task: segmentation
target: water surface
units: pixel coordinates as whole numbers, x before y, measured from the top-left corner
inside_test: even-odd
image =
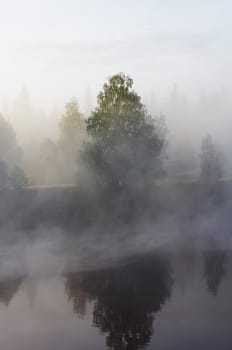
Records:
[[[137,258],[107,268],[81,272],[73,271],[59,275],[18,276],[17,278],[4,279],[0,280],[0,349],[22,350],[81,349],[179,349],[229,349],[232,345],[232,334],[231,330],[232,318],[232,260],[229,252],[213,250],[208,252],[179,251],[174,254],[151,255]]]

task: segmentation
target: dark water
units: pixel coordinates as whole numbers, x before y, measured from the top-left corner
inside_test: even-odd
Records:
[[[232,349],[232,261],[231,256],[228,252],[214,250],[209,252],[192,252],[180,251],[174,254],[162,255],[152,255],[135,259],[107,269],[76,273],[72,272],[58,276],[40,277],[26,277],[0,281],[0,350],[21,350],[82,349],[171,349],[219,349]]]

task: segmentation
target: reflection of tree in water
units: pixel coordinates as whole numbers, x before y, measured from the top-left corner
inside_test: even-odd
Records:
[[[173,257],[173,263],[175,279],[175,283],[181,290],[183,294],[188,287],[189,285],[193,280],[196,270],[196,266],[197,256],[196,252],[189,250],[184,250],[182,251],[178,251],[178,254],[174,254]]]
[[[6,280],[0,281],[0,302],[8,306],[14,296],[18,290],[22,282],[22,279],[20,278],[16,278],[18,279]]]
[[[204,254],[204,275],[206,279],[207,286],[210,293],[216,296],[218,292],[219,287],[225,274],[225,268],[227,260],[227,258],[225,252],[221,251],[211,251]]]
[[[156,257],[157,258],[142,259],[138,262],[122,267],[112,268],[107,270],[87,273],[80,278],[70,275],[67,278],[66,289],[70,299],[72,299],[74,311],[78,313],[80,303],[77,295],[79,292],[80,288],[87,294],[89,299],[94,301],[93,322],[95,326],[99,327],[101,331],[108,334],[106,339],[108,347],[116,350],[131,349],[141,349],[145,347],[149,344],[153,331],[153,326],[154,314],[159,311],[164,303],[171,293],[172,281],[169,264],[166,260]]]
[[[72,301],[73,307],[74,312],[79,316],[83,317],[85,315],[86,311],[86,305],[88,300],[88,296],[86,292],[83,290],[82,286],[83,280],[84,282],[85,275],[79,274],[69,274],[67,276],[65,289],[69,299],[70,300]]]

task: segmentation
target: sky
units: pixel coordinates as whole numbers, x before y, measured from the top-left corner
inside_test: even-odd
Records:
[[[232,5],[231,1],[199,0],[87,0],[83,1],[77,0],[0,0],[0,101],[6,99],[12,101],[24,83],[27,87],[34,101],[44,107],[65,101],[75,95],[83,106],[86,89],[90,86],[95,96],[108,76],[121,71],[131,75],[135,82],[135,87],[141,95],[153,90],[161,95],[170,90],[174,83],[191,93],[195,93],[200,90],[231,89],[231,73],[232,45],[231,38],[232,26],[231,17]]]

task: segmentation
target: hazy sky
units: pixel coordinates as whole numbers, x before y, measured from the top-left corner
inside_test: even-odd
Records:
[[[231,75],[232,44],[231,40],[232,24],[231,20],[232,4],[230,0],[114,0],[39,0],[0,0],[0,98],[14,98],[24,81],[27,85],[34,100],[43,105],[65,100],[74,95],[82,101],[87,87],[91,86],[94,93],[100,88],[106,77],[119,71],[129,73],[135,80],[137,90],[143,94],[151,89],[161,92],[170,89],[174,82],[191,91],[199,89],[231,88]]]

